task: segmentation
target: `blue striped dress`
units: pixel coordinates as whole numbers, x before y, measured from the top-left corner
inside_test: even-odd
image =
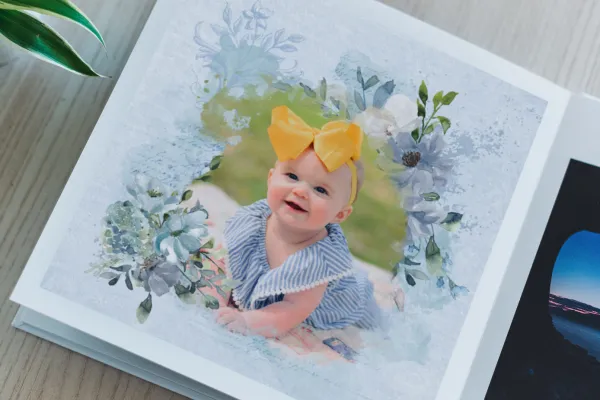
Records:
[[[224,233],[229,255],[229,270],[233,279],[242,282],[232,291],[233,299],[238,307],[243,310],[256,310],[283,299],[285,294],[299,292],[327,283],[327,287],[323,299],[305,322],[318,329],[339,329],[351,325],[355,325],[361,328],[372,329],[377,326],[380,318],[379,309],[375,301],[372,283],[368,280],[366,272],[357,270],[353,266],[352,257],[340,226],[336,224],[327,225],[328,234],[325,238],[289,256],[281,266],[271,269],[268,262],[265,244],[267,220],[271,212],[266,200],[261,200],[251,205],[240,208],[236,214],[227,221]]]

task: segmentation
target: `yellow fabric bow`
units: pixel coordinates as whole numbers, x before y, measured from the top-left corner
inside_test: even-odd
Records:
[[[279,106],[272,110],[272,122],[268,129],[270,140],[279,161],[283,162],[295,159],[301,154],[312,144],[315,152],[328,171],[332,172],[345,164],[349,166],[352,173],[352,190],[350,200],[351,205],[356,197],[357,181],[356,167],[353,162],[360,159],[363,136],[361,128],[355,124],[349,124],[344,121],[333,121],[326,124],[320,129],[312,128],[286,106]]]

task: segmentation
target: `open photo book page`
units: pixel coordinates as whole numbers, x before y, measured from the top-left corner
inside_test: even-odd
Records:
[[[585,128],[586,120],[600,110],[600,101],[587,96],[581,96],[569,107],[553,152],[550,157],[547,177],[540,186],[540,201],[533,203],[545,217],[535,221],[544,234],[529,236],[536,247],[533,261],[505,340],[491,340],[487,348],[501,346],[500,356],[491,376],[491,381],[485,398],[492,400],[521,397],[545,399],[550,398],[564,400],[595,399],[600,388],[598,377],[600,373],[600,303],[597,299],[600,286],[598,276],[600,265],[600,194],[597,188],[600,177],[600,142],[592,130]]]
[[[235,397],[252,398],[258,393],[271,398],[434,399],[492,249],[505,255],[494,260],[500,269],[510,251],[509,239],[518,229],[516,218],[529,201],[527,187],[536,181],[568,96],[552,84],[376,2],[310,1],[173,1],[159,1],[153,15],[169,8],[171,17],[159,41],[144,31],[138,48],[150,49],[146,58],[135,51],[131,61],[147,69],[141,78],[126,69],[122,84],[138,78],[137,88],[110,100],[126,106],[101,121],[72,176],[38,246],[18,286],[12,299],[48,316]],[[158,25],[158,16],[148,23]]]

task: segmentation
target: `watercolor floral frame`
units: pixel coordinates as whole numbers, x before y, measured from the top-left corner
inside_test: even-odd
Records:
[[[269,20],[274,13],[257,2],[236,16],[229,4],[224,7],[221,24],[198,23],[193,39],[198,48],[197,58],[202,64],[202,71],[192,86],[201,114],[200,134],[213,137],[223,143],[223,151],[214,155],[194,181],[209,181],[222,162],[226,146],[234,147],[264,122],[274,102],[278,100],[307,109],[323,120],[342,119],[359,124],[367,136],[367,145],[377,153],[377,166],[390,180],[398,192],[406,223],[406,237],[389,239],[397,254],[397,259],[389,261],[393,266],[392,281],[410,297],[412,288],[423,285],[444,301],[421,306],[438,306],[468,292],[467,288],[456,283],[452,277],[452,236],[461,224],[463,214],[456,212],[444,201],[452,176],[453,161],[449,155],[445,136],[452,134],[452,121],[441,113],[447,107],[451,107],[459,94],[455,92],[432,91],[423,80],[415,94],[398,93],[394,80],[385,80],[365,66],[345,64],[339,68],[355,71],[356,79],[351,82],[340,79],[341,73],[315,83],[303,79],[301,64],[292,56],[305,41],[304,35],[269,29]],[[193,194],[189,188],[171,188],[169,184],[144,175],[137,175],[127,189],[130,197],[115,202],[108,207],[102,226],[98,259],[87,272],[105,279],[110,287],[122,282],[129,290],[146,291],[137,309],[137,321],[144,323],[152,310],[153,297],[173,293],[186,304],[201,304],[213,310],[219,307],[219,300],[205,292],[207,288],[216,290],[222,297],[238,284],[224,273],[226,250],[215,246],[207,226],[208,211],[199,202],[191,207],[186,204]],[[261,116],[236,106],[249,99],[264,105]]]

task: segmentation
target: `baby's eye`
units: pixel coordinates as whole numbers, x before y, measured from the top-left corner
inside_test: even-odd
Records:
[[[286,175],[291,179],[296,181],[298,180],[298,176],[296,174],[292,173],[287,173]]]
[[[326,189],[322,187],[318,186],[320,187],[315,187],[315,190],[319,193],[327,195],[328,193]]]

